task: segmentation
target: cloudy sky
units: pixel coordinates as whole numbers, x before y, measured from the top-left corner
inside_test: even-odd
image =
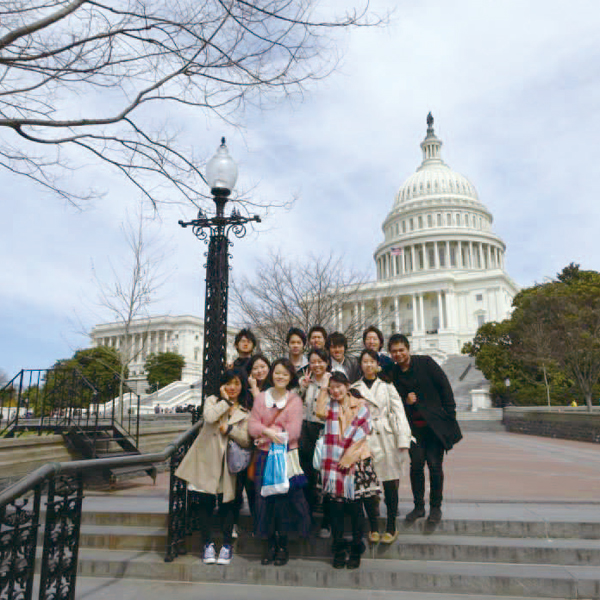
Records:
[[[304,98],[278,102],[267,111],[247,110],[238,128],[202,115],[186,115],[185,133],[199,155],[212,156],[223,134],[241,172],[238,186],[263,203],[296,199],[291,211],[269,210],[258,228],[234,246],[233,274],[252,273],[257,260],[271,249],[282,248],[293,257],[337,251],[374,277],[373,251],[381,240],[381,225],[401,184],[419,166],[427,112],[432,111],[445,162],[469,178],[494,216],[494,229],[507,244],[507,271],[522,287],[554,275],[572,260],[589,269],[600,269],[600,186],[598,149],[600,136],[600,4],[595,0],[504,0],[498,3],[485,0],[374,0],[370,6],[375,14],[395,9],[388,27],[355,30],[338,37],[342,58],[336,73],[309,88]],[[13,375],[21,368],[44,368],[87,345],[85,330],[111,317],[97,302],[98,288],[94,275],[109,280],[111,263],[117,270],[127,252],[120,225],[137,207],[137,193],[116,175],[91,166],[77,176],[106,190],[108,195],[79,211],[39,192],[36,187],[0,171],[4,225],[0,239],[2,282],[0,289],[0,368]],[[165,206],[147,229],[165,251],[164,271],[170,275],[152,311],[157,314],[202,314],[204,246],[176,222],[196,216],[193,207]],[[350,4],[331,0],[335,8]]]

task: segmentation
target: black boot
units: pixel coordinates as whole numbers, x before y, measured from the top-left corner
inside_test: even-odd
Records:
[[[289,555],[287,545],[287,536],[279,535],[276,554],[274,562],[275,566],[282,566],[288,563]]]
[[[334,542],[333,547],[333,560],[332,564],[333,568],[338,569],[344,568],[346,566],[347,558],[347,546],[345,541],[343,540],[338,542]]]
[[[352,542],[350,548],[350,552],[346,567],[349,569],[357,569],[360,565],[361,559],[361,555],[364,551],[364,546],[362,542]]]
[[[275,536],[267,538],[269,539],[264,541],[263,554],[261,561],[261,565],[267,565],[271,564],[275,561],[277,550],[277,538]]]
[[[415,508],[405,516],[405,523],[410,525],[414,523],[417,519],[425,517],[425,511],[424,507],[419,506],[415,506]]]

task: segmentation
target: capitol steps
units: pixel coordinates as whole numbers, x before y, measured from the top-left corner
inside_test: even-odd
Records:
[[[197,533],[188,540],[189,553],[168,564],[163,561],[166,542],[166,515],[158,512],[137,513],[130,510],[118,512],[93,511],[84,513],[80,539],[79,573],[82,578],[108,578],[115,581],[138,580],[161,582],[203,582],[217,584],[252,584],[347,590],[416,591],[437,594],[440,600],[449,594],[509,596],[523,598],[600,598],[600,523],[562,521],[445,519],[433,535],[423,535],[421,522],[401,531],[398,541],[392,546],[377,545],[367,548],[359,571],[335,570],[331,567],[329,554],[330,540],[312,539],[308,542],[290,542],[291,561],[284,567],[264,566],[260,564],[261,545],[243,530],[235,545],[234,559],[229,566],[205,565],[199,560],[200,546]],[[241,524],[242,530],[250,526],[246,517]]]

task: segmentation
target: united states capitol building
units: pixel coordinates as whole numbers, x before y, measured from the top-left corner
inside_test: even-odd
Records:
[[[393,332],[408,334],[413,352],[431,355],[442,364],[449,355],[458,354],[465,342],[472,340],[479,326],[488,321],[500,321],[509,316],[512,300],[519,288],[505,271],[505,243],[492,229],[493,216],[480,200],[474,187],[467,178],[451,169],[441,158],[442,141],[435,135],[433,117],[429,114],[427,120],[427,134],[421,145],[423,162],[399,189],[393,205],[382,226],[384,238],[374,252],[377,272],[377,281],[359,285],[338,308],[335,325],[341,331],[349,321],[378,325],[387,339]]]
[[[421,145],[423,157],[420,167],[402,185],[382,226],[384,239],[375,250],[377,280],[356,286],[345,293],[336,308],[334,320],[327,326],[344,332],[350,323],[359,324],[360,330],[373,323],[381,329],[387,340],[392,333],[401,332],[410,338],[412,352],[432,355],[442,366],[452,382],[459,407],[465,411],[489,405],[488,385],[482,374],[474,368],[473,359],[460,355],[461,347],[473,338],[479,326],[488,321],[501,321],[509,316],[513,298],[520,289],[505,271],[505,243],[492,229],[493,218],[466,177],[453,171],[441,158],[442,141],[435,135],[431,113],[427,119],[427,134]],[[186,359],[181,381],[189,384],[200,379],[204,330],[203,319],[189,315],[148,317],[133,322],[126,337],[122,323],[98,324],[91,332],[92,344],[114,347],[127,355],[130,366],[130,384],[142,393],[146,386],[144,363],[149,354],[168,351],[179,352]],[[228,327],[228,356],[233,356],[232,338],[236,331]]]

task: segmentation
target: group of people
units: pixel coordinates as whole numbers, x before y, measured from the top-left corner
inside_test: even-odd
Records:
[[[323,510],[318,536],[332,539],[333,567],[358,568],[364,548],[365,514],[368,525],[368,543],[392,544],[397,538],[398,497],[399,483],[405,462],[410,461],[410,478],[415,508],[404,517],[408,525],[425,516],[425,463],[429,469],[430,493],[426,526],[433,529],[442,519],[444,453],[461,439],[452,389],[442,369],[431,357],[412,355],[407,337],[394,333],[388,341],[389,356],[381,352],[385,342],[380,329],[371,325],[363,333],[364,348],[358,357],[348,356],[348,341],[340,331],[329,334],[322,326],[313,326],[307,334],[293,326],[287,335],[288,356],[273,361],[257,351],[257,340],[250,329],[242,329],[234,339],[238,356],[222,376],[219,394],[205,399],[203,427],[175,473],[188,483],[192,507],[198,514],[203,546],[203,563],[230,564],[233,554],[232,546],[245,490],[256,536],[264,540],[262,564],[285,565],[289,560],[288,543],[289,536],[309,537],[315,523],[315,512]],[[272,495],[269,486],[269,452],[285,445],[286,490]],[[247,467],[232,472],[228,448],[253,449]],[[217,503],[222,545],[217,555],[213,535],[213,514]],[[386,508],[386,528],[379,532],[379,504],[382,493]],[[346,543],[344,527],[347,516],[351,526],[351,541]]]

